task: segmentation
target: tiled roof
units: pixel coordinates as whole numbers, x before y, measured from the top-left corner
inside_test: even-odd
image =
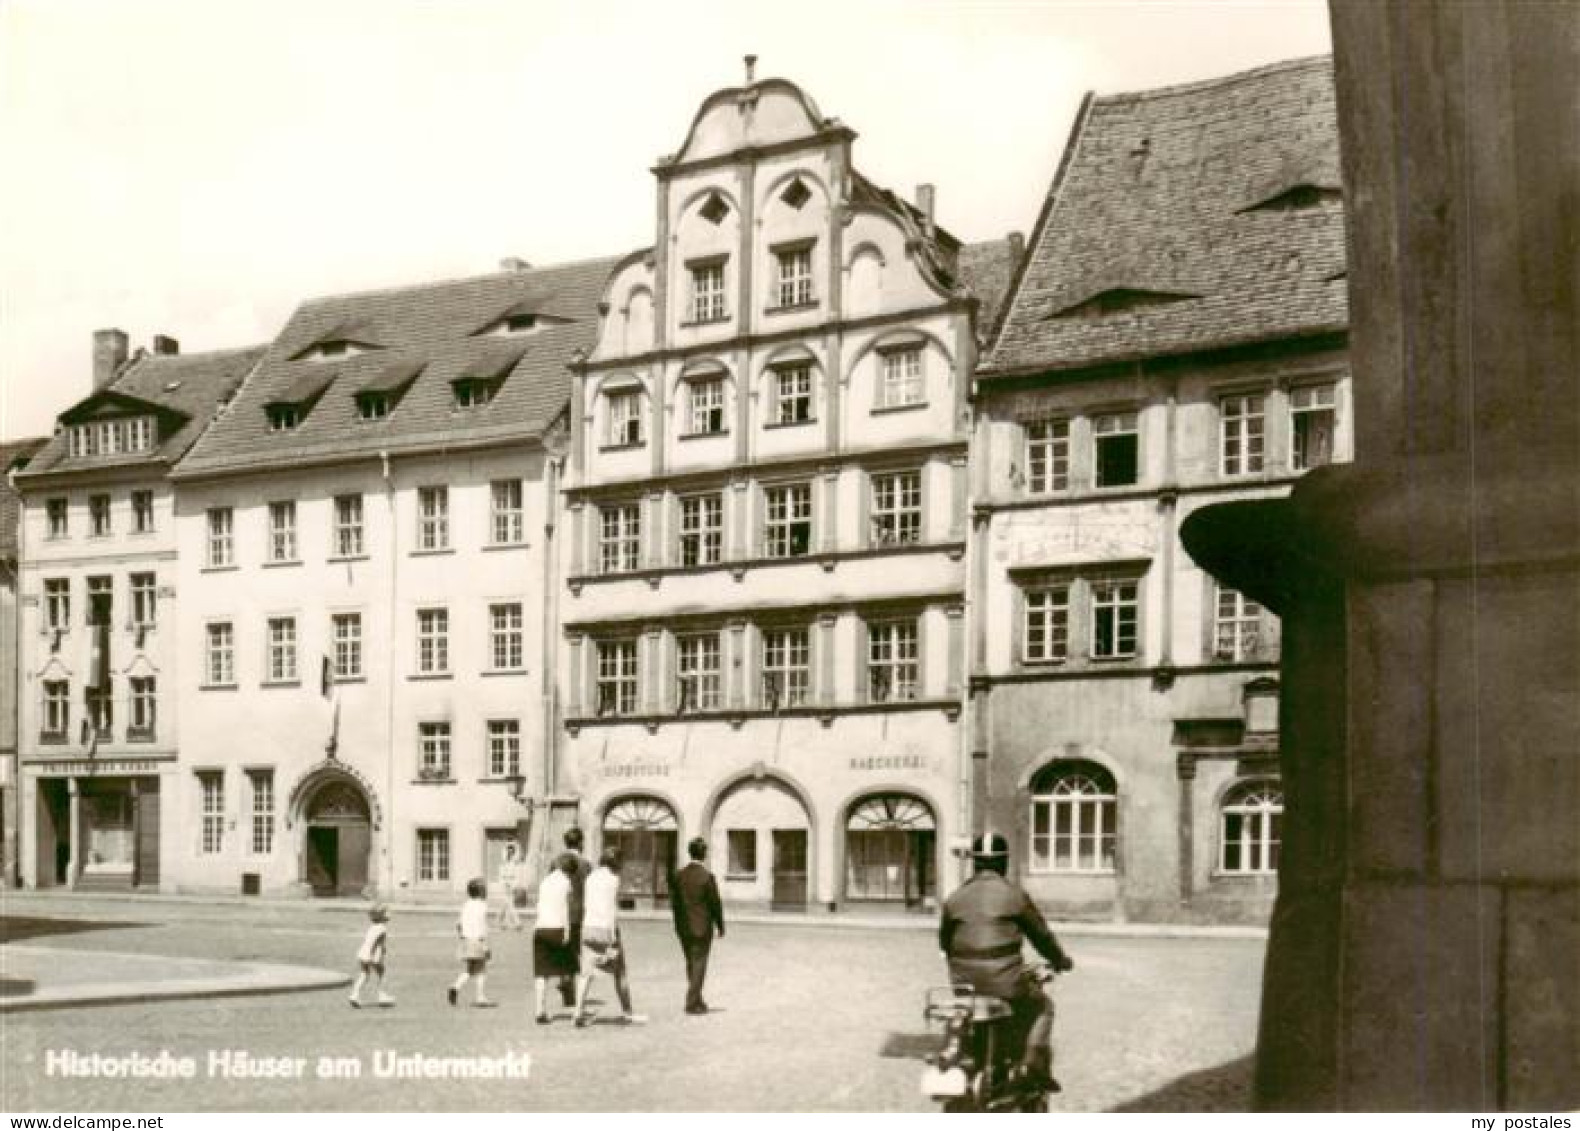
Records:
[[[80,413],[109,392],[181,413],[181,422],[154,451],[113,456],[70,457],[67,432],[59,430],[29,464],[24,476],[94,469],[152,465],[164,467],[174,464],[195,442],[216,413],[264,355],[265,347],[255,347],[179,355],[149,354],[131,362],[105,390],[96,391],[62,415]]]
[[[1332,191],[1341,185],[1331,60],[1323,57],[1290,61],[1206,82],[1088,99],[1044,205],[1032,247],[1000,333],[982,368],[984,375],[1070,368],[1339,330],[1348,326],[1343,212]],[[1303,185],[1310,199],[1289,208],[1277,199]]]
[[[47,437],[37,437],[0,444],[0,561],[10,561],[16,557],[18,545],[18,525],[20,514],[20,499],[9,482],[9,471],[20,462],[25,462],[49,441]]]
[[[998,240],[966,245],[960,251],[958,263],[959,282],[979,299],[977,330],[979,340],[990,341],[999,321],[1014,273],[1019,245],[1018,238],[1006,238]]]
[[[477,277],[315,299],[299,306],[238,396],[177,469],[177,477],[279,465],[295,460],[317,460],[494,440],[524,439],[542,434],[562,412],[569,399],[568,363],[576,352],[591,348],[597,328],[597,304],[616,258],[604,258],[550,267],[507,271]],[[458,410],[450,382],[463,377],[486,377],[507,373],[495,398],[487,404]],[[472,336],[479,328],[497,322],[504,311],[537,311],[567,322],[545,318],[534,331],[518,336]],[[397,387],[409,378],[411,382],[388,417],[360,420],[355,395],[361,391]],[[296,359],[314,343],[345,335],[354,326],[358,341],[379,343],[380,348],[329,359]],[[305,394],[318,396],[291,431],[271,433],[265,405],[289,402]]]

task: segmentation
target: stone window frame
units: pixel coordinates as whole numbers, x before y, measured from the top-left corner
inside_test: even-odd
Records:
[[[1122,832],[1119,817],[1120,789],[1116,778],[1107,767],[1088,759],[1055,759],[1045,764],[1033,775],[1029,784],[1026,867],[1029,875],[1116,875],[1119,870]],[[1060,808],[1070,810],[1065,837],[1071,841],[1068,865],[1059,865]],[[1082,851],[1083,838],[1093,842],[1090,857]],[[1038,854],[1038,841],[1046,839],[1047,850],[1041,858]],[[1039,813],[1047,812],[1040,826],[1047,831],[1039,834]],[[1081,781],[1091,788],[1076,786]]]

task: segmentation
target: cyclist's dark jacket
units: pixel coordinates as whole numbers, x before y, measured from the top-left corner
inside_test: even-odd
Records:
[[[1065,963],[1065,954],[1038,909],[1022,889],[994,871],[982,869],[945,901],[939,932],[940,947],[948,957],[952,977],[972,984],[978,991],[1009,999],[1025,993],[1022,975],[1026,968],[1021,958],[1023,940],[1029,941],[1035,950],[1057,968]]]

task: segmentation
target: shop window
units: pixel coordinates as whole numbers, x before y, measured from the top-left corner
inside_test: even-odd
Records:
[[[727,844],[727,879],[749,880],[756,878],[758,872],[757,849],[757,829],[731,829],[726,832]]]

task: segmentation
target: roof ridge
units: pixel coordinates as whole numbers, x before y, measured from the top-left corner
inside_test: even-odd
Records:
[[[345,300],[387,296],[502,277],[527,277],[546,272],[589,267],[601,263],[614,263],[636,252],[629,251],[619,253],[587,257],[580,259],[521,269],[506,269],[411,283],[318,295],[302,300],[298,309],[306,309],[320,304]]]
[[[1234,73],[1167,86],[1105,94],[1093,94],[1093,102],[1105,105],[1158,99],[1228,87],[1241,82],[1273,74],[1307,68],[1318,62],[1332,64],[1332,54],[1328,53],[1305,56],[1278,61]]]

